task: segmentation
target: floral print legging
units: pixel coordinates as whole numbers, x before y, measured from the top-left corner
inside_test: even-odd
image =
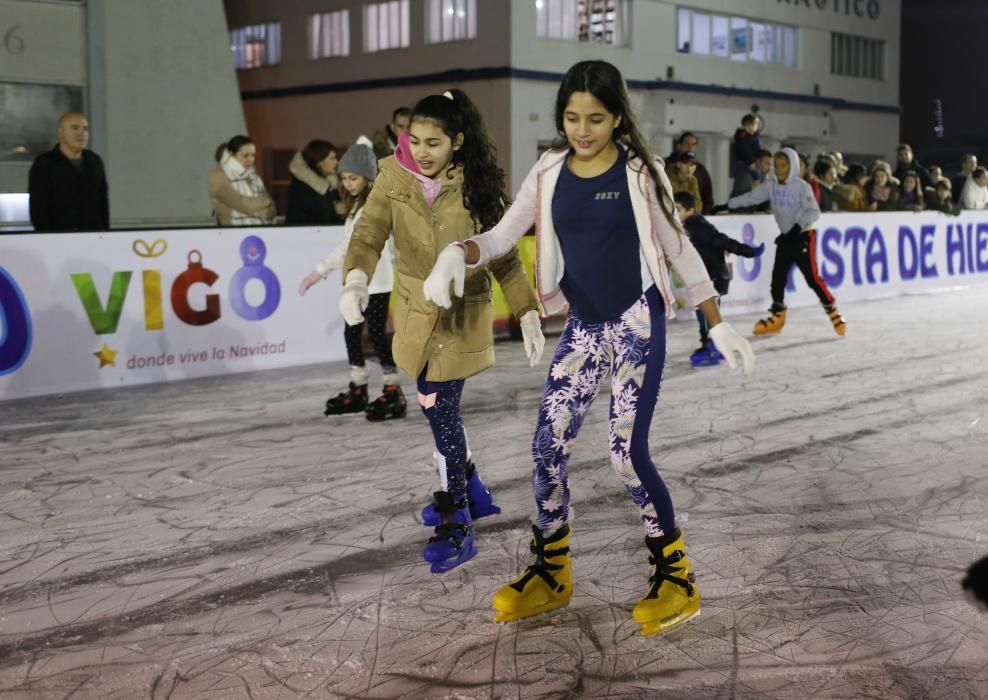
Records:
[[[587,325],[571,313],[552,360],[533,441],[533,485],[537,508],[536,525],[549,535],[568,521],[570,499],[568,467],[572,446],[586,415],[604,380],[611,375],[611,391],[609,441],[611,462],[636,504],[649,536],[660,536],[675,530],[674,513],[668,490],[650,458],[648,447],[648,433],[658,397],[665,356],[665,324],[664,305],[656,287],[652,286],[617,320]]]

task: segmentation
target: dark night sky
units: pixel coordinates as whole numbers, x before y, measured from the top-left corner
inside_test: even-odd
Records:
[[[986,57],[988,50],[988,0],[902,0],[902,19],[900,102],[903,110],[901,125],[902,141],[912,144],[925,163],[940,162],[948,170],[953,170],[962,152],[973,151],[983,162],[988,156],[988,89]],[[940,139],[934,134],[934,101],[937,97],[942,103],[944,134]]]

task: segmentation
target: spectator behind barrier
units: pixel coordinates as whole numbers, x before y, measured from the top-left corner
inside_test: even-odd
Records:
[[[408,130],[411,109],[403,106],[394,110],[391,123],[374,133],[371,138],[375,154],[379,160],[393,155],[398,142],[399,135]]]
[[[984,166],[979,166],[973,172],[971,176],[967,181],[962,192],[960,204],[962,209],[969,210],[979,210],[988,209],[988,171]]]
[[[238,135],[231,138],[221,156],[219,166],[209,174],[208,187],[214,215],[220,226],[241,226],[264,225],[272,222],[276,213],[275,206],[254,168],[257,148],[247,136]]]
[[[677,154],[675,162],[669,163],[666,167],[673,193],[682,192],[689,192],[694,198],[697,209],[702,209],[703,204],[700,196],[698,183],[694,174],[696,167],[696,158],[693,152],[682,152]]]
[[[750,175],[754,170],[758,152],[762,150],[758,129],[760,121],[758,115],[749,113],[742,118],[741,125],[736,131],[734,137],[734,165],[732,169],[735,182],[739,177],[744,178],[746,173]]]
[[[107,230],[110,226],[108,188],[103,161],[99,156],[86,148],[89,140],[89,124],[85,116],[77,112],[67,112],[61,117],[57,131],[58,143],[53,149],[38,156],[30,167],[28,184],[30,217],[35,232],[85,230]]]
[[[712,182],[709,172],[700,161],[695,160],[695,170],[693,174],[697,181],[700,198],[702,202],[702,214],[709,214],[713,204],[713,191]],[[667,173],[669,169],[669,164],[674,163],[680,153],[697,152],[699,145],[699,139],[693,132],[685,131],[674,141],[674,148],[667,160]]]
[[[902,143],[897,149],[897,158],[898,162],[895,170],[892,174],[897,180],[901,181],[907,171],[914,170],[920,178],[923,187],[932,187],[934,184],[927,169],[914,157],[911,145]]]
[[[962,158],[960,172],[952,178],[951,182],[952,186],[952,192],[955,202],[960,204],[960,199],[967,181],[978,166],[978,158],[973,154],[967,153]]]
[[[939,211],[948,214],[955,215],[960,212],[960,207],[954,200],[950,181],[945,178],[938,182],[933,190],[927,190],[926,197],[926,205],[928,210],[933,211]]]
[[[866,211],[870,208],[865,195],[864,187],[868,179],[868,174],[866,169],[862,164],[854,163],[848,166],[844,181],[835,185],[832,190],[833,201],[839,211]]]
[[[837,180],[835,167],[830,159],[820,159],[815,163],[812,175],[810,177],[810,183],[822,213],[837,211],[833,201],[832,189]]]
[[[926,197],[918,175],[913,171],[907,171],[904,175],[900,186],[899,199],[897,209],[901,211],[910,211],[919,212],[925,210],[926,206]]]
[[[345,221],[345,215],[341,215],[340,211],[345,211],[345,204],[335,184],[337,174],[338,158],[336,148],[328,141],[317,139],[309,142],[302,151],[296,153],[292,160],[289,168],[292,176],[288,192],[286,218],[285,223],[289,225],[342,225]]]
[[[890,165],[883,161],[876,161],[873,166],[871,176],[865,185],[864,190],[868,207],[872,211],[896,211],[898,207],[899,192],[897,181],[893,179]]]

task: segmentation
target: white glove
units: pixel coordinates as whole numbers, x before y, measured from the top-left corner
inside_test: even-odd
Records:
[[[464,249],[457,245],[451,244],[440,253],[434,267],[424,283],[423,288],[425,299],[440,307],[448,309],[452,304],[450,293],[450,283],[453,282],[453,296],[463,297],[466,266]]]
[[[731,369],[738,369],[738,364],[735,353],[739,356],[742,362],[742,371],[745,376],[749,375],[753,369],[755,361],[753,350],[747,340],[741,336],[726,322],[722,321],[710,329],[709,334],[717,349],[725,358]]]
[[[307,290],[320,281],[322,277],[319,272],[313,271],[304,278],[300,284],[298,290],[300,296],[304,296]]]
[[[524,314],[520,321],[520,323],[525,351],[530,363],[530,367],[534,367],[540,360],[543,353],[545,342],[545,338],[542,331],[538,311],[532,310]]]
[[[354,326],[363,322],[363,312],[369,303],[368,279],[366,273],[358,269],[352,269],[347,274],[343,290],[339,300],[339,309],[347,325]]]

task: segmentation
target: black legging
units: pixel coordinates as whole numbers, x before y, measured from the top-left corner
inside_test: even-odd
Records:
[[[771,280],[771,293],[774,309],[785,308],[784,298],[789,271],[794,263],[798,267],[808,285],[814,292],[824,306],[833,306],[834,298],[819,274],[816,259],[816,231],[812,229],[798,234],[784,234],[775,241],[777,245]]]
[[[382,368],[386,372],[395,370],[395,363],[393,358],[391,344],[387,341],[386,332],[386,323],[390,296],[390,292],[370,294],[368,305],[364,313],[364,322],[353,326],[345,325],[345,340],[349,364],[356,367],[363,367],[365,363],[362,341],[363,330],[366,324],[369,338],[376,352]]]

